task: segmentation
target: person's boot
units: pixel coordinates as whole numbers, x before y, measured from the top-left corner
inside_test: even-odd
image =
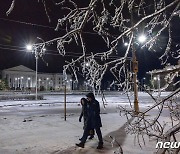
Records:
[[[99,142],[98,147],[97,145],[97,149],[102,149],[103,147],[103,142]]]
[[[78,144],[75,145],[82,148],[84,148],[84,143],[81,142]]]

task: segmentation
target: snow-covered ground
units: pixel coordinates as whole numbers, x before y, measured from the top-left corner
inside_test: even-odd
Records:
[[[11,106],[22,105],[29,106],[42,104],[46,105],[47,104],[54,104],[63,103],[64,101],[64,95],[62,94],[45,94],[44,96],[44,100],[28,100],[30,101],[24,100],[26,101],[20,100],[22,101],[7,100],[1,101],[0,99],[0,107],[7,106]],[[118,93],[113,93],[105,95],[105,102],[106,104],[110,103],[114,103],[124,105],[129,105],[129,101],[127,95]],[[139,92],[139,105],[143,107],[144,106],[146,107],[154,102],[148,94],[143,92]],[[67,97],[67,103],[79,103],[80,99],[83,97],[85,97],[85,94],[68,94]],[[102,102],[102,97],[103,96],[99,95],[95,97],[101,104]],[[166,96],[170,93],[168,92],[164,92],[160,95],[165,96]],[[131,94],[130,98],[133,103],[133,95]],[[154,93],[154,97],[155,96],[158,94]]]
[[[118,143],[121,144],[125,154],[151,154],[155,149],[155,141],[146,138],[146,146],[142,145],[142,150],[138,144],[134,144],[134,136],[125,133],[125,129],[126,117],[120,117],[118,112],[117,105],[128,105],[128,100],[126,96],[115,94],[106,96],[107,105],[105,110],[102,108],[103,104],[100,96],[97,96],[97,98],[100,102],[101,108],[101,115],[103,124],[102,131],[105,145],[103,150],[96,150],[97,142],[97,137],[91,141],[88,141],[84,149],[79,148],[75,147],[75,143],[78,143],[81,136],[83,132],[83,123],[78,123],[78,118],[81,108],[78,104],[80,99],[86,95],[72,95],[67,95],[67,121],[64,121],[63,103],[64,99],[64,95],[45,95],[44,98],[46,100],[30,101],[0,101],[0,107],[0,154],[72,154],[70,153],[79,154],[84,154],[105,153],[110,154],[117,148],[117,144],[112,148],[111,144],[111,140],[108,135],[116,136]],[[140,108],[145,108],[150,105],[154,103],[146,93],[140,93],[139,96]],[[163,96],[167,95],[169,93],[164,93]],[[133,100],[133,97],[130,98]],[[166,116],[163,118],[167,118]]]

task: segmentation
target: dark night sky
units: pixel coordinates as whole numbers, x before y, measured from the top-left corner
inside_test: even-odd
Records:
[[[19,65],[24,65],[33,69],[35,69],[35,60],[34,55],[25,51],[25,47],[27,43],[37,43],[37,37],[41,37],[45,40],[49,40],[62,34],[66,32],[62,30],[58,32],[53,31],[56,25],[58,17],[63,17],[63,13],[56,7],[49,2],[48,6],[48,12],[51,18],[51,23],[49,23],[43,7],[42,3],[38,3],[38,0],[17,0],[17,2],[14,9],[9,16],[6,16],[6,12],[10,5],[12,0],[1,0],[0,3],[0,70],[5,68],[12,67]],[[160,68],[160,62],[158,61],[158,57],[161,53],[147,52],[147,49],[138,49],[137,53],[137,57],[139,60],[139,77],[142,78],[145,74],[145,72],[151,70],[155,68]],[[65,60],[62,56],[49,54],[43,57],[44,60],[40,59],[39,62],[39,71],[44,72],[61,72]],[[99,40],[98,36],[88,34],[84,34],[85,40],[87,40],[87,50],[91,50],[98,51],[98,49],[107,48],[103,47],[106,45],[101,41],[97,41]],[[81,52],[79,47],[68,47],[67,49],[68,55],[67,59],[71,59],[71,53],[77,53]],[[47,52],[50,53],[56,54],[56,48],[51,46],[51,49],[47,49]],[[11,20],[19,21],[23,22],[36,24],[37,25],[32,25],[10,21]],[[179,26],[175,25],[175,31],[180,31]],[[43,25],[47,26],[49,27],[38,26]],[[178,37],[176,41],[180,42]],[[15,45],[17,47],[11,47]],[[120,46],[119,48],[125,48]],[[17,50],[11,50],[15,48]],[[46,64],[47,61],[48,67]]]

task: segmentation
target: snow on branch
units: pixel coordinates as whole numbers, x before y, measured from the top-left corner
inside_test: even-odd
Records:
[[[34,44],[34,47],[37,48],[47,47],[56,42],[57,44],[57,49],[62,56],[66,56],[66,46],[74,42],[75,41],[77,45],[82,47],[82,53],[79,57],[68,62],[64,68],[67,70],[70,69],[74,70],[73,74],[77,77],[76,73],[81,70],[81,73],[85,75],[87,79],[94,88],[100,88],[101,82],[106,71],[111,68],[111,72],[115,77],[117,81],[117,86],[122,86],[126,89],[130,84],[126,88],[127,81],[122,79],[122,74],[126,79],[128,75],[131,78],[131,68],[126,68],[127,58],[132,53],[131,46],[133,44],[137,45],[136,38],[135,38],[143,29],[144,33],[148,36],[148,41],[140,48],[146,48],[151,50],[156,43],[162,33],[167,30],[169,31],[168,35],[169,39],[166,49],[162,56],[160,58],[163,64],[168,60],[163,61],[164,57],[168,58],[169,51],[172,41],[171,33],[170,24],[173,18],[176,17],[174,14],[179,8],[180,3],[179,0],[175,0],[171,3],[167,3],[163,0],[155,1],[150,5],[146,0],[137,1],[133,0],[123,0],[119,2],[114,1],[92,0],[87,1],[85,7],[79,7],[79,3],[77,3],[71,0],[62,0],[64,1],[56,2],[53,1],[54,5],[58,6],[69,11],[65,14],[63,18],[59,18],[55,30],[58,31],[62,27],[66,27],[66,34],[50,40],[40,43]],[[92,51],[86,50],[86,42],[84,42],[83,37],[86,31],[95,33],[101,37],[104,41],[107,47],[107,51],[103,51],[100,49],[97,51]],[[125,51],[119,51],[118,46],[123,44],[126,39],[129,45]],[[117,57],[112,60],[111,57],[118,54],[116,53],[121,52],[122,58]],[[8,9],[12,11],[15,1],[12,1],[12,6]],[[91,67],[87,67],[85,66],[87,62],[91,62]],[[46,0],[42,0],[45,9],[46,10]],[[72,66],[80,63],[81,68]],[[91,25],[89,29],[85,28],[86,25]],[[96,74],[97,72],[101,72],[101,76]],[[50,18],[47,11],[46,11],[47,17]],[[171,14],[167,13],[171,9]],[[131,20],[133,15],[134,21]],[[128,63],[132,63],[131,59]],[[137,46],[140,46],[139,42]]]

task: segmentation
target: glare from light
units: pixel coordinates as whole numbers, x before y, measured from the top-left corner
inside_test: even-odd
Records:
[[[88,67],[89,65],[88,61],[85,65]]]
[[[32,51],[33,48],[32,45],[28,44],[27,46],[26,44],[26,48],[28,51]]]
[[[144,43],[146,40],[147,39],[145,35],[143,34],[138,37],[138,40],[140,43]]]
[[[124,46],[128,46],[128,43],[126,42],[125,41]]]

